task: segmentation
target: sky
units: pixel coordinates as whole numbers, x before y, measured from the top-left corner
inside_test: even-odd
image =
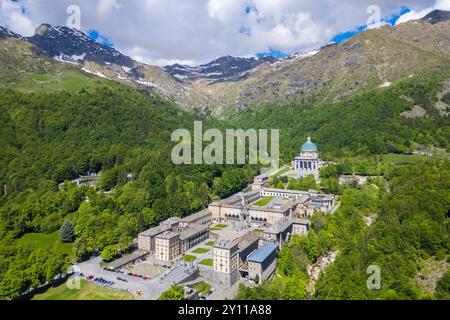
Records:
[[[450,10],[450,0],[315,0],[57,0],[0,0],[0,24],[23,36],[31,36],[41,23],[49,23],[55,25],[67,25],[68,20],[73,21],[73,6],[79,6],[79,28],[95,40],[114,47],[122,52],[139,61],[160,66],[177,63],[192,65],[204,63],[225,55],[240,56],[249,56],[272,55],[278,57],[316,49],[331,42],[341,42],[360,32],[386,24],[394,25],[423,17],[434,9]]]

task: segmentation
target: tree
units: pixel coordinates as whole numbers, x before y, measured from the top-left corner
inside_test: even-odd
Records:
[[[442,278],[438,281],[436,289],[436,298],[443,300],[449,300],[450,298],[450,271],[447,271]]]
[[[65,243],[71,243],[75,241],[74,228],[73,223],[70,221],[65,221],[62,226],[60,230],[60,237],[62,242]]]
[[[158,300],[170,300],[175,301],[182,300],[185,298],[184,294],[184,290],[183,286],[179,285],[174,285],[161,295]]]
[[[102,252],[101,255],[104,260],[108,262],[113,260],[118,254],[118,246],[116,245],[108,245],[110,246],[106,246]]]
[[[286,285],[283,294],[283,299],[288,300],[304,300],[307,295],[307,280],[305,275],[297,270],[293,275],[286,278]]]
[[[83,237],[79,237],[75,242],[73,246],[74,255],[77,262],[78,261],[82,261],[89,257],[90,253],[91,253],[89,249],[88,250],[88,245],[87,240]]]

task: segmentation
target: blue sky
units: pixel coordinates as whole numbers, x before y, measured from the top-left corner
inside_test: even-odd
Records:
[[[89,30],[86,33],[91,39],[109,47],[114,47],[114,43],[105,36],[100,34],[97,30],[93,29]]]
[[[366,30],[368,26],[366,25],[356,26],[353,30],[351,30],[344,32],[338,34],[331,39],[331,42],[340,43],[345,41]],[[407,7],[401,7],[399,13],[395,14],[382,18],[382,22],[383,22],[390,25],[395,25],[395,24],[401,16],[411,11],[411,9]]]

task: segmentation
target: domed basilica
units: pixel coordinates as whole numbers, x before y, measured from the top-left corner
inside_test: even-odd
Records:
[[[296,157],[292,163],[292,169],[295,174],[299,177],[306,177],[312,174],[318,180],[320,173],[320,169],[324,163],[319,158],[319,154],[317,145],[312,142],[311,137],[308,137],[307,142],[302,146],[300,154]]]

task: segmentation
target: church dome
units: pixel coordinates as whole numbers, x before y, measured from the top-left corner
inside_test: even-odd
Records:
[[[308,139],[306,143],[302,145],[301,152],[317,152],[318,150],[317,146],[311,141],[311,137],[308,137]]]

